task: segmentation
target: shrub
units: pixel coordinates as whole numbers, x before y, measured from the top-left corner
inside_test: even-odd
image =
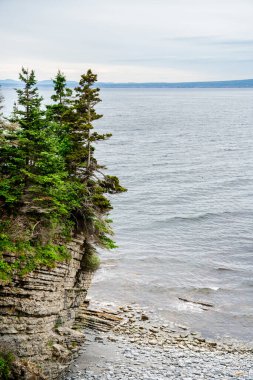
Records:
[[[84,267],[86,270],[95,271],[99,268],[101,262],[99,257],[95,252],[91,254],[86,254],[85,257],[85,262]]]

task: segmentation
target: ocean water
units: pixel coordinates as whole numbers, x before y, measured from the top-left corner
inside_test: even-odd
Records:
[[[211,337],[226,336],[253,341],[253,138],[253,89],[104,89],[101,94],[104,101],[97,108],[105,117],[96,123],[99,130],[114,133],[109,141],[97,144],[97,159],[108,167],[108,173],[118,175],[129,192],[112,197],[115,238],[120,248],[112,252],[101,252],[102,265],[95,275],[88,297],[103,304],[111,303],[117,305],[137,303],[155,312],[160,318],[180,323]],[[6,99],[6,112],[10,109],[14,96],[13,91],[2,89]],[[214,305],[205,310],[195,301]],[[50,91],[45,89],[42,94],[48,99]],[[186,299],[194,302],[184,302],[180,298]]]

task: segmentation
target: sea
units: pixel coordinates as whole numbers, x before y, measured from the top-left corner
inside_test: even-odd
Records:
[[[171,321],[201,332],[208,337],[228,337],[248,341],[253,341],[253,89],[107,89],[101,91],[102,101],[96,109],[105,116],[95,123],[100,132],[112,132],[112,139],[96,144],[96,156],[99,162],[107,167],[107,174],[117,175],[128,192],[110,197],[114,208],[111,214],[118,248],[110,252],[100,251],[101,267],[96,273],[88,295],[91,300],[106,306],[119,306],[129,304],[138,304],[165,321]],[[9,113],[15,98],[14,90],[2,88],[1,92],[5,97],[5,114]],[[47,88],[40,91],[47,101],[52,90]]]

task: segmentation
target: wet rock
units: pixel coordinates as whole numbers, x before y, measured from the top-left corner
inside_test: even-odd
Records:
[[[96,342],[103,343],[103,338],[102,338],[98,336],[96,336],[95,339]]]
[[[233,345],[227,345],[221,342],[215,346],[216,342],[209,339],[205,340],[200,334],[192,334],[187,330],[174,332],[159,325],[157,321],[150,318],[146,321],[137,320],[133,322],[127,322],[128,311],[123,316],[123,322],[111,331],[103,333],[110,347],[106,345],[101,346],[104,351],[105,355],[100,355],[94,358],[93,367],[90,361],[94,354],[93,350],[89,354],[89,360],[82,356],[79,363],[86,366],[80,371],[73,370],[76,380],[152,380],[195,380],[199,379],[214,380],[226,379],[235,380],[248,380],[253,360],[252,350],[242,345],[237,348]],[[136,315],[134,307],[130,314]],[[146,313],[141,310],[141,315]],[[115,336],[115,340],[110,339]],[[91,342],[90,345],[97,344]]]

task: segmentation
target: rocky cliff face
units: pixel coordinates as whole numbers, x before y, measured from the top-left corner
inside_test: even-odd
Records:
[[[84,237],[80,235],[72,239],[68,246],[72,257],[70,262],[58,264],[55,269],[41,268],[33,272],[21,280],[15,280],[10,286],[0,286],[0,350],[10,350],[20,359],[21,366],[16,370],[20,372],[17,378],[32,379],[44,378],[37,375],[29,375],[29,371],[36,372],[36,366],[47,379],[57,379],[65,369],[69,361],[85,338],[82,332],[73,329],[79,308],[83,306],[92,276],[91,272],[86,269],[84,264],[85,260],[84,244]]]

